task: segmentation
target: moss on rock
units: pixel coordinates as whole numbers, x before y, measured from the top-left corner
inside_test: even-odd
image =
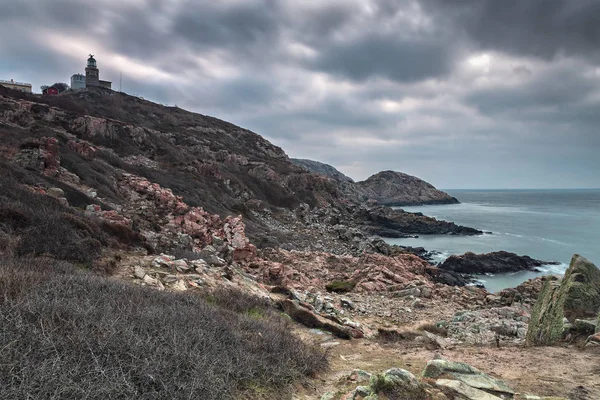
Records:
[[[578,318],[585,318],[596,317],[600,308],[600,270],[592,263],[578,254],[574,255],[562,281],[548,280],[542,288],[532,312],[526,339],[527,345],[551,345],[562,339],[566,332],[565,321],[573,322]]]

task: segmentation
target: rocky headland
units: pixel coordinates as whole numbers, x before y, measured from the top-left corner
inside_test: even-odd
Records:
[[[3,313],[19,323],[2,325],[9,343],[0,341],[3,361],[13,376],[0,387],[9,398],[20,398],[24,387],[29,396],[45,398],[50,386],[78,393],[77,381],[39,380],[50,356],[68,374],[77,363],[65,363],[67,349],[84,349],[70,359],[90,361],[85,379],[104,386],[107,398],[117,393],[130,398],[182,398],[347,399],[537,399],[525,394],[539,394],[566,399],[600,398],[600,388],[592,359],[597,331],[599,272],[589,261],[575,258],[563,281],[542,276],[496,294],[468,285],[461,269],[439,268],[427,261],[427,250],[388,245],[381,237],[426,234],[477,235],[481,231],[383,205],[456,201],[419,179],[388,171],[366,184],[336,181],[325,172],[314,173],[291,162],[284,151],[258,135],[227,122],[102,89],[69,92],[55,98],[30,95],[0,88],[0,283],[24,273],[21,284],[0,285]],[[488,255],[477,262],[499,269],[514,258]],[[46,338],[64,328],[64,346],[53,348]],[[536,261],[519,257],[515,264],[535,268]],[[201,347],[225,351],[202,358]],[[357,185],[365,196],[349,193],[346,185]],[[37,265],[43,273],[38,277],[24,266]],[[562,344],[532,350],[524,345]],[[76,336],[77,331],[100,335],[96,338]],[[38,299],[21,311],[24,298]],[[571,359],[569,366],[555,361],[559,357]]]
[[[456,204],[460,202],[457,199],[437,189],[432,185],[416,177],[399,172],[393,171],[382,171],[370,177],[364,181],[358,182],[353,185],[344,185],[343,191],[348,197],[360,202],[375,202],[382,205],[393,206],[428,205],[437,204]]]
[[[458,200],[444,192],[437,189],[432,185],[416,177],[396,171],[382,171],[370,177],[366,181],[355,182],[350,178],[344,175],[333,166],[316,161],[303,159],[290,159],[293,163],[304,168],[309,171],[331,178],[339,184],[339,188],[347,198],[359,203],[365,203],[392,206],[404,206],[446,204],[458,204]]]
[[[509,273],[523,271],[535,271],[539,272],[538,268],[545,265],[558,265],[559,263],[552,261],[543,261],[534,259],[528,256],[520,256],[514,253],[503,251],[499,251],[485,254],[477,254],[470,252],[460,255],[452,255],[445,260],[439,267],[445,270],[465,274],[496,274]]]

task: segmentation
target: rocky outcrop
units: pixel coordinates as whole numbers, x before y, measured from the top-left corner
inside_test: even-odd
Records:
[[[520,256],[516,254],[504,251],[500,251],[484,254],[477,254],[470,252],[460,255],[453,255],[447,258],[440,266],[441,269],[466,274],[489,274],[506,273],[530,270],[535,270],[539,267],[550,264],[557,264],[559,263],[536,260],[528,256]]]
[[[439,204],[455,204],[460,202],[457,199],[437,189],[430,184],[418,178],[400,172],[390,171],[382,171],[370,177],[366,180],[352,185],[346,185],[343,189],[345,194],[350,198],[360,202],[375,202],[382,205],[395,206],[424,205]]]
[[[559,281],[551,280],[547,281],[542,289],[533,309],[527,335],[527,345],[549,345],[557,343],[567,335],[577,319],[596,318],[600,309],[600,270],[593,264],[582,256],[575,254],[572,259],[563,279]]]
[[[368,233],[379,236],[395,238],[418,234],[438,234],[461,235],[478,235],[483,233],[482,231],[475,229],[458,225],[452,222],[442,221],[436,219],[432,217],[425,216],[421,213],[412,213],[381,206],[370,207],[364,206],[362,207],[357,207],[354,212],[354,220]]]
[[[311,172],[326,176],[338,182],[346,182],[353,183],[354,181],[349,177],[345,175],[332,166],[327,164],[316,161],[305,159],[300,159],[290,158],[291,162]]]

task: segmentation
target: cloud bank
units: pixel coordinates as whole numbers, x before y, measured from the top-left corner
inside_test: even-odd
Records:
[[[83,72],[88,52],[96,55],[102,79],[112,80],[116,88],[122,71],[124,91],[156,101],[219,117],[260,133],[294,156],[328,162],[359,181],[382,169],[398,170],[421,177],[442,188],[479,188],[600,187],[600,134],[600,3],[594,0],[423,0],[419,1],[365,0],[223,0],[216,2],[184,0],[81,1],[71,0],[0,2],[0,63],[0,78],[32,82],[34,86],[68,80],[72,73]]]

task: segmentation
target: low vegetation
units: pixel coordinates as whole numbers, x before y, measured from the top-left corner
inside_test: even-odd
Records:
[[[343,293],[351,292],[355,287],[356,286],[356,282],[352,281],[334,281],[326,285],[326,289],[328,292]]]
[[[14,170],[7,167],[2,170],[6,173],[0,177],[0,254],[7,254],[15,256],[33,256],[50,255],[59,259],[82,263],[89,265],[100,256],[103,247],[119,247],[135,245],[144,246],[142,237],[128,227],[111,225],[92,217],[85,216],[83,212],[70,207],[65,207],[59,200],[49,196],[37,193],[19,183],[34,179],[24,171]]]
[[[40,258],[1,258],[0,266],[0,398],[13,399],[63,398],[68,399],[229,399],[250,393],[250,398],[259,398],[269,393],[282,393],[295,381],[326,367],[327,362],[324,352],[308,346],[289,333],[288,322],[273,311],[265,301],[237,292],[218,292],[206,300],[197,295],[168,293],[124,283],[76,269],[70,263]]]

